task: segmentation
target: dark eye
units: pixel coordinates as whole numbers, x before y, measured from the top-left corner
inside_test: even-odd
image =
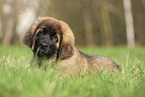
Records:
[[[54,37],[56,40],[57,43],[58,41],[58,36],[56,34]]]
[[[39,31],[37,35],[38,36],[43,35],[47,34],[46,33],[43,29]]]
[[[52,36],[56,41],[57,43],[58,41],[58,37],[56,33],[57,32],[52,32],[51,34],[51,38]]]
[[[52,32],[51,35],[52,36],[56,36],[56,32]]]
[[[37,33],[42,34],[43,32],[43,30],[41,30]]]

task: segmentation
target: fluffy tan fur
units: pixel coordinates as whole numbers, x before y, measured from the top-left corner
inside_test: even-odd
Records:
[[[74,45],[74,41],[75,39],[72,31],[69,26],[69,25],[64,22],[60,20],[54,19],[56,18],[48,17],[39,17],[38,20],[33,23],[30,27],[28,31],[24,37],[24,41],[23,39],[24,43],[25,44],[30,47],[31,47],[31,42],[32,44],[31,40],[34,33],[37,27],[38,27],[44,23],[45,21],[50,20],[54,21],[54,22],[59,24],[60,26],[61,24],[61,30],[63,37],[63,43],[65,44],[69,44]]]
[[[94,72],[98,72],[98,71],[103,69],[104,68],[110,71],[116,71],[118,68],[116,64],[110,59],[106,57],[102,56],[93,56],[91,57],[83,54],[78,51],[78,50],[75,46],[75,40],[74,35],[71,29],[68,24],[60,20],[54,19],[56,18],[48,17],[39,17],[37,21],[32,24],[30,28],[26,34],[26,36],[24,38],[24,43],[31,48],[32,48],[33,44],[32,43],[32,37],[34,33],[37,29],[38,28],[44,25],[44,22],[51,20],[52,22],[52,23],[56,24],[60,26],[60,28],[57,32],[58,35],[62,35],[63,36],[62,45],[65,49],[62,49],[62,57],[67,57],[65,56],[69,54],[67,53],[71,53],[69,58],[60,60],[59,67],[59,73],[68,73],[68,72],[72,74],[73,75],[77,74],[78,72],[82,71],[83,73],[92,71]],[[47,25],[49,25],[48,23]]]

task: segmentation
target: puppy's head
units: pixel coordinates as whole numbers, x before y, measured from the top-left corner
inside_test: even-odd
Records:
[[[34,54],[38,51],[37,57],[44,57],[51,58],[55,57],[63,59],[65,59],[72,56],[73,54],[74,41],[74,37],[73,33],[70,28],[65,22],[49,17],[40,17],[36,22],[32,24],[25,36],[24,39],[24,43],[31,48],[34,53]]]

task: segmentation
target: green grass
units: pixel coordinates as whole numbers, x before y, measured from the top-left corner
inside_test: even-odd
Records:
[[[28,67],[30,61],[32,57],[32,53],[30,49],[26,47],[17,47],[11,46],[13,47],[0,47],[0,97],[145,97],[145,47],[139,47],[128,49],[124,47],[112,47],[104,48],[106,47],[98,48],[97,47],[89,48],[90,47],[84,48],[80,47],[79,49],[87,54],[92,55],[101,55],[109,57],[114,60],[119,64],[122,69],[123,70],[119,73],[114,74],[116,75],[110,75],[112,74],[108,72],[104,72],[92,73],[88,75],[83,76],[79,76],[79,78],[75,77],[72,78],[71,76],[64,79],[59,75],[51,68],[49,68],[45,73],[43,69],[38,70],[36,66],[32,66]]]

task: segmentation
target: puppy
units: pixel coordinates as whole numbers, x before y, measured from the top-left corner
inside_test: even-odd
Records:
[[[47,63],[49,64],[49,61],[52,60],[56,62],[60,61],[59,62],[58,64],[59,66],[59,71],[58,71],[60,74],[65,73],[69,73],[72,75],[74,75],[81,71],[82,72],[84,73],[89,72],[97,72],[103,69],[107,69],[109,71],[113,71],[113,72],[118,70],[118,65],[117,65],[110,59],[106,57],[102,56],[89,56],[84,54],[75,47],[75,38],[73,33],[71,29],[68,24],[60,20],[50,17],[40,17],[39,19],[30,26],[30,28],[26,34],[24,38],[24,44],[25,44],[31,48],[34,54],[34,56],[37,56],[39,61],[39,66],[44,59],[44,58],[47,59]]]

